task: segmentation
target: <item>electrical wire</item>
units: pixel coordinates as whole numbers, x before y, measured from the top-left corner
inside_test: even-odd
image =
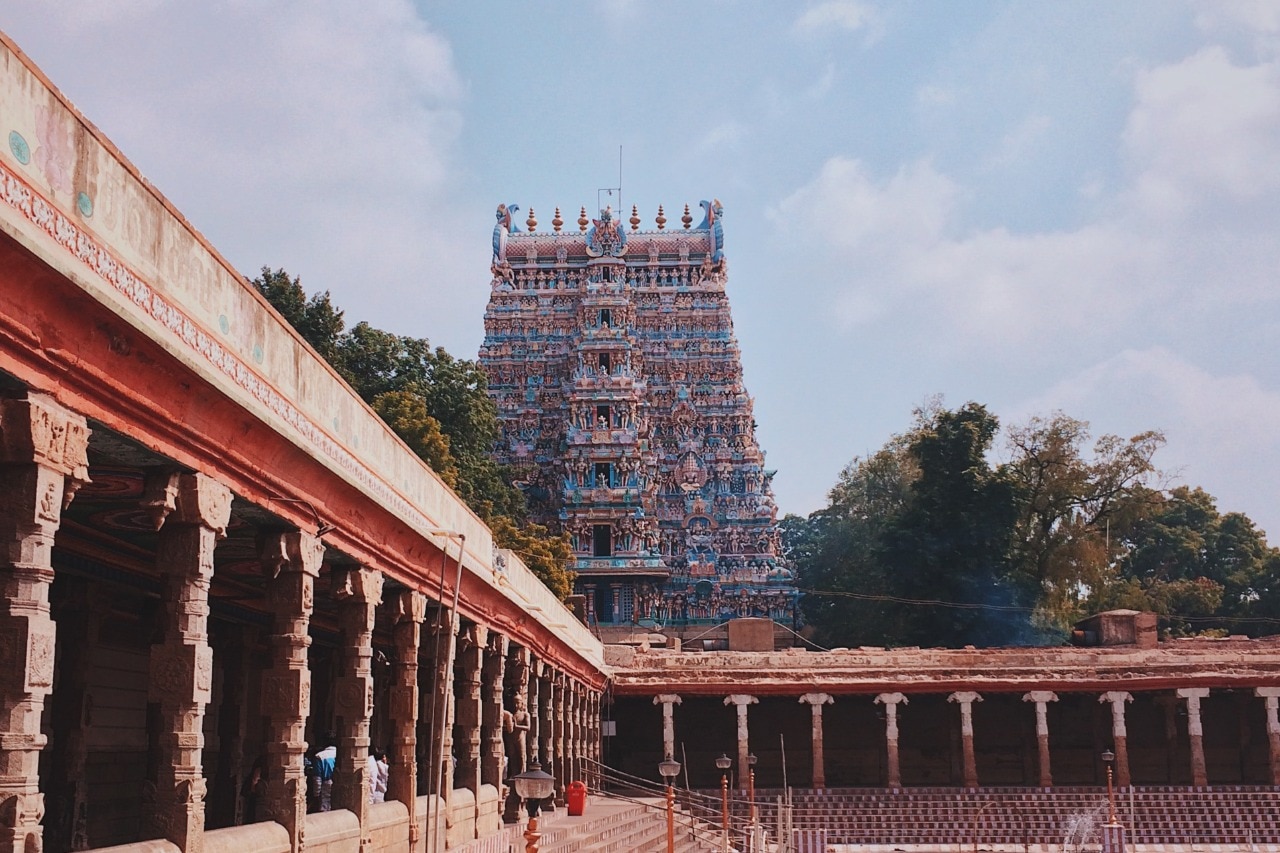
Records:
[[[946,601],[937,599],[915,599],[883,594],[861,593],[831,590],[800,589],[798,591],[806,595],[849,598],[857,600],[889,602],[918,606],[945,607],[956,609],[1027,613],[1034,613],[1037,608],[1021,606]],[[1260,616],[1192,616],[1173,613],[1159,613],[1158,618],[1165,620],[1179,620],[1195,623],[1222,623],[1280,625],[1280,618]]]

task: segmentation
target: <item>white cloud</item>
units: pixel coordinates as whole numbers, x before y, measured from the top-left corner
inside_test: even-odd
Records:
[[[75,101],[83,94],[96,104],[91,117],[243,273],[252,274],[264,263],[300,274],[308,290],[331,290],[351,321],[363,319],[410,334],[428,334],[424,318],[464,308],[454,283],[486,266],[484,257],[462,257],[452,226],[464,219],[452,211],[465,86],[455,70],[451,46],[420,17],[410,0],[295,0],[266,6],[241,0],[189,3],[113,2],[55,4],[64,18],[60,50],[70,55],[105,41],[116,44],[110,65],[72,64],[63,56],[34,57]],[[477,324],[481,308],[468,303],[466,321]],[[432,322],[430,331],[452,324]]]
[[[998,228],[955,237],[962,189],[925,160],[903,167],[889,180],[874,182],[860,162],[832,157],[813,181],[781,202],[771,214],[782,232],[826,253],[844,272],[844,295],[837,297],[837,316],[847,327],[876,319],[890,302],[898,313],[914,318],[920,334],[931,335],[943,324],[976,347],[1025,344],[1051,330],[1100,328],[1099,306],[1106,305],[1109,318],[1130,312],[1134,283],[1158,267],[1157,248],[1097,226],[1072,232],[1020,235]]]
[[[1052,120],[1048,115],[1034,114],[1027,117],[1005,134],[996,150],[988,159],[987,168],[994,169],[1019,161],[1028,155],[1038,143],[1045,139],[1053,124]]]
[[[920,87],[916,93],[916,102],[920,107],[932,110],[942,107],[948,107],[954,105],[956,101],[956,94],[953,89],[931,84]]]
[[[1136,83],[1137,102],[1124,131],[1125,147],[1138,171],[1134,202],[1146,215],[1164,218],[1171,214],[1184,215],[1223,196],[1233,200],[1248,199],[1280,190],[1280,64],[1272,62],[1245,67],[1233,64],[1222,47],[1209,46],[1178,63],[1139,73]]]
[[[794,26],[797,31],[824,31],[834,28],[850,31],[856,31],[867,26],[872,16],[872,10],[865,4],[851,0],[831,0],[809,8],[796,21]]]
[[[696,141],[693,147],[696,152],[703,153],[723,148],[732,147],[740,143],[745,135],[745,128],[739,123],[735,121],[725,121],[711,128]]]
[[[1270,47],[1275,48],[1275,39],[1280,36],[1280,6],[1271,0],[1199,0],[1194,4],[1197,9],[1196,24],[1204,30],[1211,33],[1229,30],[1242,30],[1257,37],[1260,45],[1270,42]]]
[[[1188,361],[1163,346],[1140,350],[1125,350],[1058,382],[1042,394],[1018,405],[1006,419],[1013,423],[1033,414],[1059,409],[1091,422],[1095,435],[1108,432],[1127,436],[1148,429],[1163,429],[1169,442],[1156,458],[1158,467],[1175,474],[1177,482],[1203,487],[1217,497],[1222,511],[1244,511],[1272,533],[1272,541],[1280,540],[1280,517],[1264,514],[1275,511],[1271,478],[1258,476],[1258,472],[1280,469],[1280,436],[1273,427],[1280,419],[1280,393],[1267,389],[1249,375],[1216,375]]]
[[[815,177],[777,204],[772,214],[780,233],[820,258],[818,274],[833,280],[835,311],[829,315],[846,329],[874,322],[887,311],[906,318],[921,341],[935,341],[945,332],[949,344],[990,354],[1041,349],[1047,352],[1086,351],[1091,342],[1112,348],[1117,335],[1204,334],[1194,325],[1226,303],[1275,303],[1274,279],[1280,258],[1280,216],[1280,67],[1275,63],[1233,64],[1221,49],[1210,47],[1174,63],[1137,74],[1133,108],[1118,143],[1129,167],[1116,192],[1092,182],[1094,217],[1069,229],[1027,233],[1012,225],[975,229],[965,225],[966,206],[982,189],[964,187],[925,159],[909,163],[887,179],[872,174],[862,162],[841,156],[830,157]],[[1049,117],[1033,113],[1011,128],[993,159],[1015,159],[1053,130]]]
[[[860,161],[834,156],[826,162],[815,179],[783,200],[771,214],[777,224],[787,230],[805,233],[809,240],[841,249],[875,252],[877,247],[904,244],[914,247],[938,242],[953,209],[958,188],[950,179],[936,171],[927,160],[903,166],[889,181],[877,183]]]

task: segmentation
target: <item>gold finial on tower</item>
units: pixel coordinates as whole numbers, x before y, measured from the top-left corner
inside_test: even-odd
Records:
[[[638,230],[638,227],[641,221],[640,217],[638,215],[638,210],[636,205],[633,205],[633,208],[631,216],[629,220],[633,232]]]
[[[562,230],[563,222],[560,210],[557,205],[552,222],[554,232],[558,233]]]
[[[530,207],[528,216],[526,222],[529,232],[532,233],[536,231],[537,221],[535,216],[534,209]]]
[[[578,222],[581,232],[586,233],[589,222],[585,210],[585,206],[582,206]]]
[[[681,218],[684,229],[688,230],[691,228],[692,220],[688,203],[684,204],[684,212]]]
[[[664,215],[663,207],[660,203],[658,210],[658,214],[655,220],[658,230],[663,230],[667,221]]]

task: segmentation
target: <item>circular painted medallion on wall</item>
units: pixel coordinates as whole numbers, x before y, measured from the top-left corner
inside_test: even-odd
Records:
[[[23,136],[15,130],[9,134],[9,145],[14,157],[23,165],[27,165],[30,161],[30,149],[28,144]]]
[[[93,213],[93,203],[91,198],[84,192],[78,192],[76,200],[76,206],[81,215],[87,218],[91,217]]]

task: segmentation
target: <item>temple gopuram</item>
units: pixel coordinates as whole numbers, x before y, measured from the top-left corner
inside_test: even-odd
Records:
[[[504,427],[496,458],[513,470],[527,497],[533,519],[570,535],[576,556],[577,591],[585,596],[589,625],[675,626],[719,623],[734,617],[764,616],[788,626],[795,622],[797,594],[791,573],[780,557],[772,477],[756,439],[751,397],[746,392],[729,306],[720,201],[702,201],[703,219],[695,228],[687,204],[679,227],[670,228],[660,206],[655,229],[642,231],[635,207],[627,226],[607,207],[592,221],[583,207],[575,230],[565,230],[558,207],[549,232],[540,232],[532,209],[520,230],[514,205],[499,205],[494,232],[491,293],[485,316],[486,337],[479,356]]]

